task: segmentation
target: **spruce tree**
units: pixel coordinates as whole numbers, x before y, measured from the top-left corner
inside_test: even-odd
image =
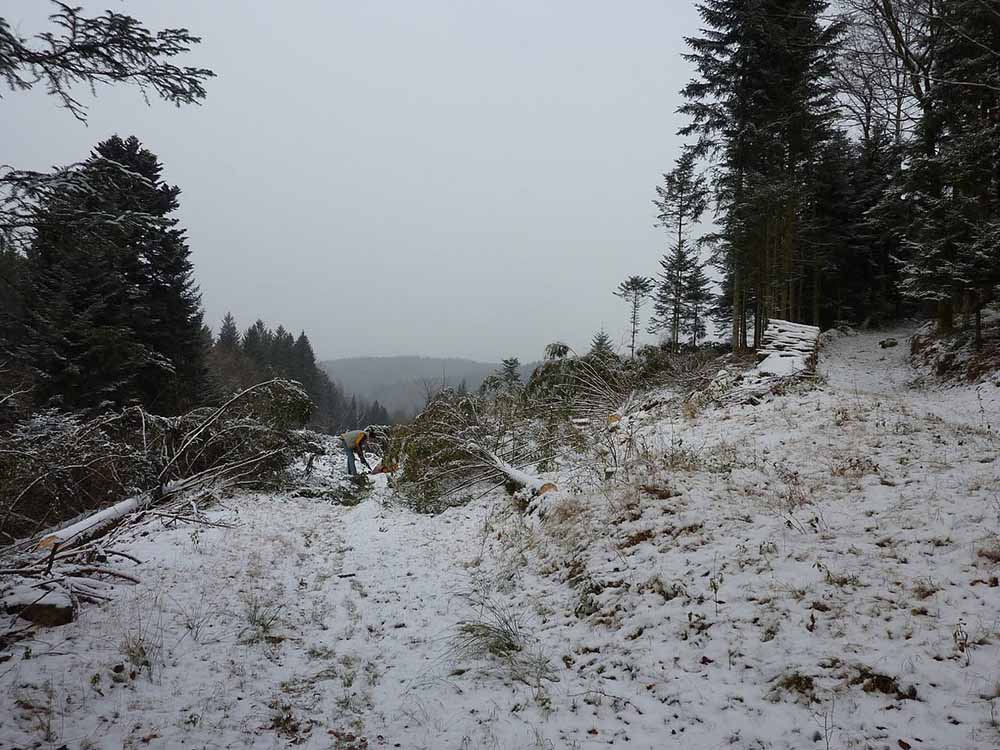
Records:
[[[952,311],[961,305],[977,317],[977,345],[981,345],[981,311],[1000,285],[1000,191],[1000,118],[1000,16],[995,5],[977,0],[954,0],[939,5],[935,72],[937,83],[929,94],[930,106],[925,106],[909,168],[915,216],[911,245],[914,251],[904,270],[903,290],[909,297],[937,305],[939,327],[945,331],[952,326]],[[937,148],[925,148],[932,141]]]
[[[165,184],[159,159],[133,136],[126,139],[114,136],[96,146],[93,158],[104,158],[124,166],[134,178],[120,184],[120,190],[113,194],[104,193],[101,202],[105,211],[136,212],[151,216],[157,221],[144,228],[127,228],[111,238],[127,260],[126,270],[135,289],[136,297],[132,310],[134,328],[145,346],[164,360],[163,364],[144,368],[139,377],[143,401],[150,408],[161,413],[175,414],[193,407],[203,395],[206,371],[205,362],[206,350],[202,333],[203,320],[200,295],[194,281],[193,268],[184,231],[172,215],[178,208],[179,187]]]
[[[235,319],[230,312],[227,312],[222,322],[216,342],[216,346],[224,350],[236,352],[240,346],[240,334]]]
[[[595,334],[592,340],[590,349],[587,356],[600,362],[608,362],[617,360],[617,356],[611,339],[603,328]]]
[[[841,23],[821,24],[829,4],[822,0],[706,0],[697,6],[705,26],[702,36],[686,40],[691,52],[685,56],[696,67],[696,76],[682,92],[687,101],[679,110],[692,119],[681,134],[697,136],[696,154],[716,159],[714,186],[719,209],[718,264],[725,275],[732,316],[733,349],[743,348],[748,342],[747,311],[754,310],[753,342],[759,342],[767,316],[804,317],[807,308],[814,317],[823,293],[824,257],[817,252],[822,246],[807,241],[805,228],[810,214],[814,161],[831,135],[835,106],[832,75]],[[801,295],[808,294],[813,302],[804,306]]]
[[[707,311],[713,298],[711,291],[711,283],[704,271],[704,265],[696,261],[692,265],[684,280],[683,300],[687,313],[684,319],[683,330],[690,335],[691,345],[696,348],[699,342],[706,334],[705,320],[707,316]]]
[[[679,346],[682,324],[687,308],[686,293],[687,281],[693,262],[689,245],[689,235],[692,225],[699,221],[707,206],[708,190],[704,177],[696,173],[696,151],[687,148],[676,162],[673,170],[664,175],[664,185],[656,187],[657,197],[654,201],[659,225],[665,228],[671,240],[671,250],[660,261],[661,270],[655,293],[653,315],[649,327],[650,334],[667,330],[670,342],[675,349]]]
[[[632,276],[620,283],[614,294],[628,302],[630,306],[631,345],[630,349],[631,355],[634,359],[635,353],[636,336],[639,328],[639,310],[654,287],[654,281],[648,277],[638,276]]]

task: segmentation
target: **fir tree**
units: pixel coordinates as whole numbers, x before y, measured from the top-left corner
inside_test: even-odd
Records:
[[[269,343],[268,362],[276,374],[286,377],[293,377],[294,363],[294,352],[295,338],[280,324],[274,332]]]
[[[159,365],[143,369],[139,376],[143,402],[158,413],[175,414],[193,407],[204,395],[206,350],[202,333],[203,319],[200,296],[194,281],[192,264],[184,230],[178,227],[178,220],[171,216],[178,208],[179,187],[167,185],[162,178],[162,165],[154,154],[143,147],[135,136],[124,139],[114,136],[96,146],[93,158],[104,158],[123,166],[136,177],[120,185],[120,190],[113,194],[106,192],[100,197],[106,212],[139,212],[154,218],[157,222],[144,229],[126,229],[111,238],[127,261],[126,270],[137,295],[132,309],[133,325],[144,345],[165,361],[166,371]]]
[[[513,389],[521,384],[520,363],[518,357],[512,357],[503,359],[498,374],[505,387],[509,390]]]
[[[312,393],[316,386],[316,376],[317,368],[315,355],[308,337],[303,330],[293,345],[292,354],[292,365],[290,375],[304,385],[308,392]]]
[[[140,87],[144,93],[152,91],[165,100],[177,104],[196,103],[205,96],[204,82],[214,75],[210,70],[171,64],[168,60],[191,49],[200,39],[184,28],[150,31],[133,17],[109,11],[94,17],[84,16],[81,8],[60,2],[49,18],[55,29],[38,36],[41,43],[33,47],[30,41],[20,36],[4,18],[0,17],[0,77],[13,91],[27,90],[44,80],[48,94],[58,97],[65,108],[82,121],[86,121],[86,107],[75,97],[80,84],[93,90],[100,83],[127,83]]]
[[[886,127],[877,124],[869,127],[871,134],[856,146],[847,146],[846,167],[841,170],[827,168],[827,174],[832,176],[843,169],[847,171],[847,184],[838,194],[828,193],[828,199],[839,200],[848,213],[834,219],[844,222],[844,238],[833,260],[838,270],[830,317],[833,322],[843,321],[857,324],[872,319],[886,323],[897,318],[902,312],[902,299],[899,283],[901,244],[911,221],[900,193],[901,177],[900,149],[896,143],[896,135]]]
[[[679,346],[682,325],[688,305],[686,299],[687,279],[693,266],[689,244],[690,227],[699,220],[707,207],[708,191],[704,178],[695,172],[695,151],[688,148],[676,162],[673,170],[664,176],[664,185],[656,187],[657,197],[654,201],[659,225],[665,228],[672,241],[671,251],[660,260],[661,269],[654,299],[654,313],[649,326],[650,333],[656,333],[666,329],[671,343],[675,349]]]
[[[634,359],[635,353],[636,336],[639,328],[639,312],[644,302],[654,287],[654,281],[648,277],[638,276],[632,276],[620,283],[614,294],[628,302],[630,306],[631,343],[630,352]]]
[[[205,345],[200,304],[184,234],[171,214],[176,210],[179,190],[162,182],[160,161],[134,139],[111,138],[99,144],[82,169],[102,175],[114,161],[114,180],[105,180],[102,191],[80,191],[71,186],[53,193],[39,214],[35,237],[28,252],[24,320],[23,352],[43,383],[41,394],[48,399],[59,395],[66,406],[118,405],[137,398],[152,410],[170,415],[188,409],[205,397]],[[143,220],[92,224],[91,216],[141,216]],[[89,226],[81,233],[79,221]]]
[[[692,52],[684,57],[695,65],[697,77],[682,90],[687,101],[680,109],[692,119],[682,134],[699,136],[695,154],[716,159],[714,187],[719,207],[718,264],[726,277],[724,288],[730,296],[733,348],[747,346],[747,311],[754,309],[753,342],[758,344],[768,315],[795,317],[794,310],[817,311],[823,292],[824,246],[806,240],[816,156],[831,136],[835,107],[832,74],[842,24],[821,25],[828,4],[822,0],[706,0],[697,7],[705,25],[702,36],[686,40]],[[800,300],[807,293],[814,301],[807,307]]]
[[[258,319],[245,332],[242,339],[242,351],[254,364],[263,369],[269,367],[269,358],[273,334],[262,319]]]
[[[685,244],[676,244],[670,254],[663,257],[660,261],[661,270],[654,300],[654,312],[649,325],[649,333],[656,333],[667,329],[670,345],[675,351],[679,346],[683,323],[688,311],[686,297],[687,281],[693,266],[692,261]]]
[[[610,362],[618,359],[611,339],[603,328],[595,334],[592,340],[590,349],[587,356],[600,362]]]
[[[683,298],[687,313],[684,319],[683,330],[691,336],[691,346],[697,347],[699,342],[706,334],[706,327],[705,323],[706,313],[713,298],[711,291],[711,282],[705,274],[703,263],[693,262],[684,282]]]
[[[352,426],[356,427],[360,424],[362,415],[359,409],[358,401],[356,395],[352,395],[344,417],[344,421],[347,426]]]
[[[915,252],[904,270],[903,290],[909,297],[937,305],[939,327],[945,331],[952,326],[953,309],[962,305],[975,314],[977,322],[977,345],[981,345],[981,311],[1000,285],[1000,191],[1000,118],[1000,16],[995,5],[975,0],[955,0],[938,6],[939,35],[936,52],[936,81],[923,112],[909,167],[916,223],[910,244]]]
[[[240,334],[235,320],[231,313],[227,312],[222,322],[216,342],[216,345],[221,349],[234,352],[238,350],[240,346]]]
[[[25,334],[19,355],[35,375],[38,403],[47,403],[75,409],[123,405],[140,396],[138,378],[140,371],[159,361],[142,343],[132,327],[129,314],[135,295],[121,272],[116,247],[108,244],[84,246],[73,243],[65,233],[68,228],[55,224],[39,228],[36,240],[28,255],[24,319]]]

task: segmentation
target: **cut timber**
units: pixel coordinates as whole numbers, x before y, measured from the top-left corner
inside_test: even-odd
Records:
[[[117,522],[146,503],[149,499],[147,495],[138,495],[122,501],[63,529],[47,535],[37,545],[38,549],[48,549],[63,546],[68,543],[76,540],[90,537]]]
[[[511,480],[522,487],[530,491],[531,494],[536,497],[557,489],[555,484],[529,474],[512,466],[501,459],[494,454],[490,453],[489,455],[495,468]]]
[[[818,327],[781,320],[770,320],[766,328],[760,347],[757,351],[758,363],[758,370],[763,373],[778,376],[788,376],[811,370],[815,364],[815,359],[818,348],[820,330]]]

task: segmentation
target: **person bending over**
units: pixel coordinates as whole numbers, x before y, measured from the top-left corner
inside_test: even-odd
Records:
[[[367,432],[363,430],[355,430],[347,432],[340,436],[340,440],[347,457],[349,475],[353,476],[357,475],[357,469],[355,461],[355,454],[359,458],[364,465],[371,471],[371,467],[368,463],[365,456],[364,449],[368,446],[369,440],[369,436]]]

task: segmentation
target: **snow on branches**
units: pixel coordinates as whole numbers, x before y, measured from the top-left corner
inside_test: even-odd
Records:
[[[298,383],[276,379],[243,390],[218,408],[201,408],[173,419],[152,415],[137,406],[91,419],[50,410],[39,412],[0,436],[0,544],[10,544],[65,519],[108,506],[123,497],[109,518],[116,520],[136,508],[187,492],[224,482],[271,483],[280,480],[286,467],[298,452],[300,440],[291,428],[302,426],[313,405]],[[61,545],[81,535],[71,534],[60,540]],[[98,522],[88,529],[97,531],[105,527]]]

